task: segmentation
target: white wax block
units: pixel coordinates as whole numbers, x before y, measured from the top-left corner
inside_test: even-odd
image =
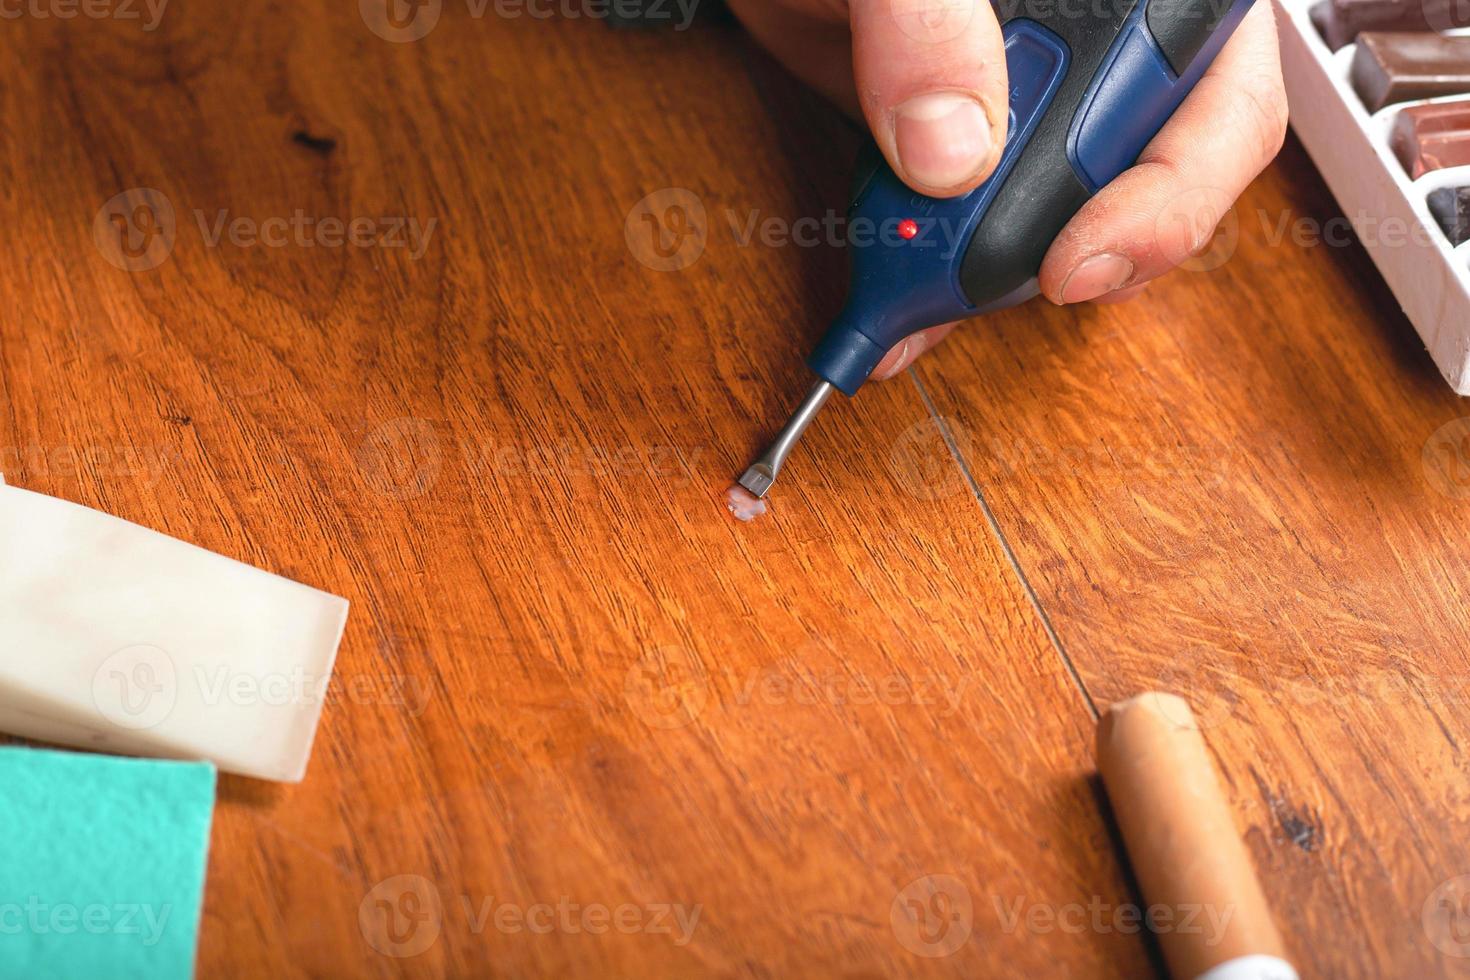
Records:
[[[0,479],[0,731],[85,748],[170,758],[213,760],[222,770],[291,783],[303,777],[348,610],[346,601],[111,516],[68,502],[4,485]]]

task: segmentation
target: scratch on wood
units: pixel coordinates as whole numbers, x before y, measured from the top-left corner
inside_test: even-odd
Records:
[[[336,149],[337,142],[334,138],[314,135],[305,130],[297,130],[292,135],[292,141],[297,144],[324,156],[329,155]]]
[[[1320,823],[1304,810],[1293,805],[1285,796],[1272,792],[1252,768],[1252,773],[1269,807],[1274,820],[1286,839],[1304,851],[1310,853],[1315,851],[1321,838],[1322,830]]]

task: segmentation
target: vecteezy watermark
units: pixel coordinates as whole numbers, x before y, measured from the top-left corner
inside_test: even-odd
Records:
[[[1018,438],[1008,442],[994,436],[981,445],[972,443],[980,455],[965,452],[964,459],[987,472],[1010,477],[1022,473],[1044,479],[1075,478],[1094,486],[1124,485],[1133,487],[1187,483],[1210,489],[1223,485],[1234,461],[1243,455],[1239,447],[1222,444],[1215,445],[1157,444],[1136,445],[1101,440],[1080,444],[1057,444]],[[951,422],[958,442],[960,426]]]
[[[172,912],[172,904],[157,905],[146,903],[49,903],[34,895],[22,902],[0,902],[0,935],[107,935],[136,936],[140,945],[151,948],[161,940]]]
[[[844,669],[816,667],[796,656],[746,672],[724,671],[706,672],[686,649],[666,646],[643,656],[625,675],[624,694],[633,710],[650,728],[671,729],[685,726],[697,719],[718,691],[732,708],[804,706],[824,706],[835,708],[896,707],[928,708],[936,718],[955,716],[967,695],[983,686],[983,675],[966,673],[955,678],[932,674],[889,673],[873,676]]]
[[[149,33],[158,27],[169,0],[0,0],[0,20],[18,20],[24,18],[39,20],[71,20],[79,17],[90,20],[143,21],[141,30]]]
[[[367,488],[391,500],[409,500],[429,494],[437,484],[446,464],[457,459],[476,483],[538,482],[549,479],[562,482],[584,477],[602,484],[644,478],[675,490],[692,484],[700,460],[708,447],[633,443],[614,445],[578,443],[569,438],[541,443],[482,441],[439,434],[440,424],[424,418],[402,417],[379,423],[366,432],[353,455]]]
[[[155,188],[137,187],[123,191],[106,201],[94,216],[93,237],[95,245],[106,260],[123,271],[138,272],[155,268],[167,259],[173,248],[176,231],[175,211],[167,196]]]
[[[599,902],[573,902],[569,896],[560,896],[556,902],[536,902],[525,904],[497,900],[495,896],[474,897],[462,894],[460,902],[470,932],[478,936],[489,927],[500,933],[545,935],[555,933],[571,935],[638,934],[667,935],[674,946],[685,947],[692,939],[702,912],[702,904],[690,906],[679,903],[620,903],[612,906]]]
[[[385,422],[373,428],[362,441],[355,454],[355,459],[365,482],[371,490],[391,500],[406,500],[421,497],[430,491],[438,481],[444,457],[433,423],[421,418],[402,417]]]
[[[1470,0],[1421,0],[1426,23],[1429,30],[1442,32],[1454,29],[1470,27]]]
[[[973,19],[977,0],[897,0],[889,7],[894,21],[901,31],[913,41],[930,44],[943,44],[960,37],[970,25]]]
[[[1421,920],[1424,931],[1436,949],[1448,956],[1459,958],[1470,958],[1470,873],[1441,882],[1427,897],[1421,910]]]
[[[29,444],[22,446],[0,446],[0,473],[26,473],[33,477],[75,478],[84,473],[114,478],[141,479],[147,487],[153,487],[170,467],[181,462],[184,456],[178,446],[88,445],[51,445]]]
[[[1002,23],[1018,17],[1055,21],[1119,21],[1135,8],[1134,0],[995,0],[994,5],[997,16]],[[1172,18],[1182,22],[1199,22],[1214,25],[1232,5],[1233,0],[1153,0],[1157,7],[1172,9]]]
[[[1421,464],[1426,481],[1439,493],[1455,499],[1470,499],[1470,417],[1461,417],[1443,424],[1426,441],[1421,452]]]
[[[587,477],[600,481],[623,481],[646,476],[666,488],[677,489],[689,486],[706,446],[688,448],[664,444],[591,445],[562,440],[557,442],[525,446],[518,444],[461,442],[460,447],[467,469],[478,479],[524,480],[553,475],[560,479]]]
[[[358,908],[359,929],[370,947],[385,955],[401,958],[417,956],[428,950],[446,929],[462,927],[452,916],[462,917],[462,926],[470,935],[479,936],[489,930],[508,935],[604,935],[608,934],[666,936],[674,946],[684,947],[693,939],[703,908],[701,904],[687,905],[682,903],[582,902],[564,894],[553,901],[515,902],[488,895],[461,894],[447,906],[433,882],[418,874],[399,874],[379,882],[367,892]]]
[[[149,644],[137,644],[115,651],[105,658],[93,674],[92,685],[93,703],[104,718],[119,727],[130,730],[150,729],[162,723],[172,714],[178,699],[179,680],[177,667],[169,652]]]
[[[625,241],[633,257],[646,267],[659,271],[676,271],[690,266],[703,254],[708,238],[708,227],[706,211],[701,198],[685,188],[671,187],[657,190],[643,197],[627,212],[624,224]]]
[[[905,948],[916,955],[927,958],[941,958],[954,954],[969,940],[974,924],[974,906],[969,890],[959,878],[946,874],[934,874],[915,879],[898,892],[890,907],[890,925],[898,942]]]
[[[228,209],[218,209],[211,213],[195,208],[191,213],[205,247],[214,248],[226,244],[239,248],[360,248],[403,249],[415,261],[423,256],[439,223],[437,217],[423,221],[413,216],[314,216],[299,208],[288,214],[263,217],[232,215]],[[107,200],[93,218],[93,238],[98,251],[107,261],[123,271],[138,272],[155,269],[169,257],[177,240],[178,222],[174,206],[167,196],[155,188],[139,187],[126,190]]]
[[[983,685],[983,676],[970,673],[953,678],[936,675],[887,674],[875,677],[843,670],[814,668],[794,659],[772,664],[745,676],[717,675],[717,682],[733,691],[732,704],[741,707],[756,705],[767,707],[824,705],[829,707],[910,706],[931,708],[936,717],[948,718],[957,713],[965,695]]]
[[[906,493],[919,500],[934,501],[948,498],[965,491],[968,485],[961,461],[969,459],[973,448],[973,440],[968,428],[957,419],[950,417],[936,418],[926,416],[908,427],[892,444],[888,458],[889,470]]]
[[[527,18],[538,20],[563,19],[571,20],[586,19],[599,20],[611,17],[648,23],[672,22],[674,31],[685,31],[692,23],[699,0],[463,0],[466,15],[476,22],[488,16],[508,20]],[[410,43],[426,37],[438,24],[444,11],[445,0],[359,0],[359,13],[365,25],[377,36],[392,43]]]
[[[710,682],[702,663],[683,647],[667,646],[650,651],[628,669],[624,682],[624,696],[634,711],[650,728],[669,730],[683,727],[693,722],[703,710],[710,696]]]
[[[1243,665],[1234,653],[1201,644],[1191,644],[1180,649],[1166,660],[1153,685],[1157,690],[1176,695],[1184,701],[1187,707],[1181,711],[1174,700],[1165,699],[1157,704],[1161,713],[1178,728],[1203,731],[1222,725],[1233,716],[1237,698],[1231,686],[1240,677],[1239,668]]]
[[[92,674],[93,704],[106,720],[125,730],[153,729],[170,719],[181,700],[206,709],[221,706],[307,707],[343,702],[359,705],[385,705],[401,709],[418,718],[425,710],[431,693],[423,679],[407,674],[310,674],[301,666],[273,672],[238,671],[225,664],[211,666],[195,663],[187,670],[180,667],[178,659],[161,647],[147,643],[128,646],[106,655]]]
[[[1034,935],[1098,933],[1132,935],[1146,930],[1158,934],[1172,933],[1202,936],[1207,947],[1220,944],[1237,908],[1232,904],[1220,906],[1209,903],[1156,904],[1144,907],[1129,903],[1111,903],[1094,894],[1087,902],[1047,903],[1030,902],[1022,895],[1006,900],[996,895],[994,905],[1002,931],[1009,934],[1022,930]]]
[[[1227,193],[1217,188],[1197,187],[1187,191],[1161,209],[1155,223],[1155,245],[1168,262],[1187,271],[1206,272],[1219,268],[1231,259],[1237,251],[1240,236],[1239,219],[1232,207],[1232,199]]]
[[[1319,676],[1303,673],[1277,673],[1259,683],[1266,698],[1283,707],[1300,710],[1322,705],[1345,707],[1399,704],[1424,706],[1433,705],[1462,709],[1470,706],[1470,673],[1426,674],[1368,666],[1339,675]]]
[[[948,216],[876,219],[865,216],[850,217],[831,208],[823,214],[790,218],[756,209],[725,208],[721,216],[732,241],[737,247],[858,248],[881,246],[934,252],[937,258],[948,259],[957,254],[967,239],[967,225]],[[702,255],[710,239],[711,228],[704,202],[688,188],[670,187],[657,190],[640,199],[625,215],[624,230],[628,250],[641,264],[658,271],[676,271],[689,267]]]
[[[271,216],[262,219],[250,216],[231,216],[227,209],[219,209],[207,217],[203,210],[195,209],[193,213],[206,246],[216,247],[223,241],[240,248],[268,247],[333,248],[351,247],[364,248],[407,249],[410,258],[416,260],[422,257],[438,224],[438,218],[429,218],[426,223],[413,216],[359,216],[350,218],[313,216],[298,208],[288,216]]]
[[[383,955],[402,958],[417,956],[428,950],[437,940],[442,931],[444,907],[438,890],[432,882],[423,876],[414,874],[400,874],[379,881],[364,896],[359,906],[358,917],[359,930],[369,945]]]

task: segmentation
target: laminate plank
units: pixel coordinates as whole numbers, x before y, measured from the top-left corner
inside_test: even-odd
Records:
[[[1465,975],[1463,907],[1455,904],[1470,863],[1470,803],[1465,795],[1470,624],[1465,605],[1466,450],[1470,411],[1442,381],[1360,247],[1341,237],[1341,216],[1295,142],[1238,206],[1234,227],[1200,263],[1213,270],[1175,274],[1132,305],[1058,310],[1041,303],[989,317],[916,368],[936,413],[949,419],[963,458],[1092,699],[1102,704],[1150,687],[1175,690],[1196,704],[1280,922],[1304,975],[1350,977]],[[1330,232],[1340,247],[1294,245],[1293,236],[1316,228]]]
[[[19,19],[4,32],[6,140],[0,210],[13,234],[0,239],[0,445],[18,447],[4,471],[13,483],[79,501],[350,598],[354,606],[306,783],[293,788],[222,778],[198,967],[201,976],[714,976],[1048,974],[1131,977],[1150,967],[1148,945],[1130,932],[1032,928],[1008,915],[1131,900],[1090,772],[1091,718],[910,381],[878,387],[813,430],[766,520],[739,527],[724,513],[719,493],[804,385],[799,357],[839,298],[841,250],[743,244],[735,230],[752,211],[788,220],[839,205],[856,138],[845,123],[770,67],[731,25],[667,34],[614,33],[597,21],[472,18],[456,3],[420,42],[391,45],[366,30],[353,3],[246,6],[175,1],[155,33],[118,23]],[[321,227],[279,246],[249,244],[251,229],[299,213],[312,218],[413,218],[429,231],[419,248],[332,246]],[[705,208],[705,253],[684,270],[662,271],[636,202],[661,188],[686,188]],[[167,201],[175,216],[171,248],[148,242]],[[97,212],[132,187],[121,211]]]

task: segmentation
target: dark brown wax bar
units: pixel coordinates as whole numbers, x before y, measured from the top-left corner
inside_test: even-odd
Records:
[[[1470,165],[1470,99],[1406,107],[1395,116],[1391,137],[1391,146],[1411,177],[1415,179],[1430,171],[1449,167]]]
[[[1455,188],[1441,188],[1430,193],[1428,200],[1430,210],[1445,232],[1452,244],[1459,245],[1470,239],[1470,186]]]
[[[1360,35],[1351,68],[1351,83],[1371,112],[1393,103],[1457,94],[1470,94],[1470,36],[1449,36],[1432,33],[1370,32]]]
[[[1366,31],[1426,32],[1470,25],[1470,5],[1460,0],[1322,0],[1311,9],[1311,19],[1326,43],[1334,51],[1354,41],[1359,34]]]

